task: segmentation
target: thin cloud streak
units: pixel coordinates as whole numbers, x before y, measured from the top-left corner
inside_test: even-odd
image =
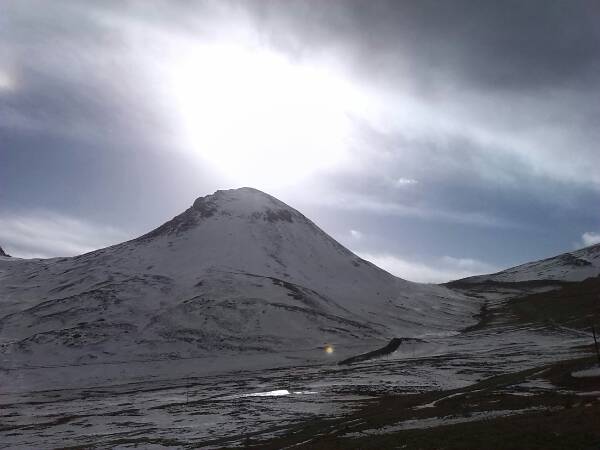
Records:
[[[407,260],[391,254],[380,254],[358,253],[360,257],[371,262],[396,276],[410,281],[426,283],[441,283],[476,275],[496,272],[498,269],[494,266],[477,260],[466,258],[457,258],[446,256],[430,263],[426,263]]]
[[[491,216],[487,214],[478,212],[466,212],[443,210],[442,209],[416,205],[405,205],[363,196],[355,195],[345,195],[340,193],[333,201],[324,197],[318,197],[313,202],[317,204],[338,209],[370,213],[374,213],[380,215],[411,217],[445,222],[496,228],[524,228],[525,225],[502,218]]]
[[[46,211],[37,211],[21,214],[13,214],[0,216],[0,241],[4,249],[13,256],[27,258],[47,258],[61,256],[72,256],[81,254],[126,240],[129,236],[125,233],[111,226],[90,223],[80,219]]]

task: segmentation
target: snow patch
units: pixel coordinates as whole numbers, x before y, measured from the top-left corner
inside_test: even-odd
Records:
[[[447,416],[422,419],[407,420],[394,425],[382,427],[378,429],[363,430],[359,432],[346,434],[344,437],[354,438],[359,437],[363,437],[366,435],[384,435],[410,429],[424,429],[463,423],[479,421],[483,420],[522,414],[536,411],[547,410],[551,408],[539,407],[516,410],[500,410],[492,411],[474,412],[469,416]]]
[[[591,368],[589,369],[572,372],[571,375],[572,376],[576,378],[599,377],[600,377],[600,367],[595,367],[597,368]]]

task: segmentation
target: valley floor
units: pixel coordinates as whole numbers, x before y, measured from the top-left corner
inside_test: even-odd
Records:
[[[583,448],[600,443],[600,377],[574,378],[570,372],[592,366],[590,336],[584,332],[564,327],[521,324],[501,319],[453,336],[427,338],[424,342],[409,344],[389,357],[349,366],[327,364],[266,370],[247,370],[212,376],[146,380],[118,385],[40,391],[32,393],[4,393],[0,395],[0,440],[2,448],[221,448],[225,447],[280,448]]]
[[[421,449],[596,449],[600,443],[600,376],[593,379],[574,378],[570,374],[583,367],[589,367],[593,360],[589,358],[581,358],[491,378],[462,389],[407,395],[386,395],[360,408],[342,419],[306,422],[284,436],[264,442],[247,440],[247,448],[273,449],[286,448],[333,449],[371,449],[394,448]]]

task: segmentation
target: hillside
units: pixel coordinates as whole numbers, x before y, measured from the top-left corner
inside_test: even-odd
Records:
[[[444,287],[413,283],[398,278],[361,259],[335,241],[299,212],[265,193],[250,188],[222,191],[197,199],[189,209],[156,229],[136,239],[76,257],[28,260],[16,258],[0,260],[0,332],[4,357],[15,365],[79,363],[206,356],[300,353],[309,358],[321,358],[325,344],[333,344],[341,354],[357,346],[377,345],[392,338],[444,333],[462,328],[473,322],[472,316],[478,309],[478,303]]]
[[[535,281],[549,281],[547,280],[570,282],[582,281],[586,279],[600,275],[600,244],[596,244],[576,251],[564,253],[556,256],[537,261],[527,263],[492,274],[471,277],[460,280],[460,282],[471,283],[493,282],[508,283]]]

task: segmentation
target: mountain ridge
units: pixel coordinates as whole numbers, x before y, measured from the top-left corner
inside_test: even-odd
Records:
[[[528,262],[491,274],[478,275],[452,281],[447,284],[461,283],[504,282],[508,283],[538,281],[554,281],[577,282],[600,275],[600,244],[595,244],[570,252],[566,252],[550,257],[539,260]]]
[[[74,257],[33,260],[0,261],[0,319],[1,351],[17,362],[26,364],[33,359],[83,363],[94,361],[112,361],[134,356],[141,358],[183,357],[274,352],[284,354],[302,350],[312,357],[321,358],[323,345],[334,343],[341,353],[355,345],[371,345],[394,337],[453,332],[470,324],[479,307],[477,301],[441,286],[416,284],[396,277],[357,256],[337,242],[301,213],[273,197],[250,187],[217,192],[197,199],[190,208],[159,227],[135,239]]]

